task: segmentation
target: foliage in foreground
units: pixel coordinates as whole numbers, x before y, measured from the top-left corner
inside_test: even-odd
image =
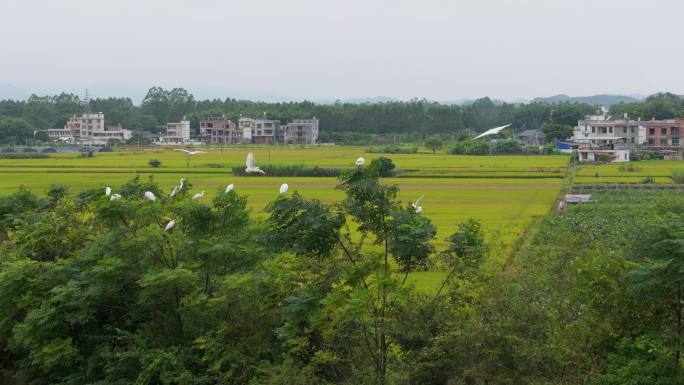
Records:
[[[100,188],[70,195],[64,186],[53,186],[44,198],[22,189],[0,201],[0,384],[355,384],[682,384],[682,274],[684,267],[684,198],[669,193],[596,195],[596,206],[577,206],[549,215],[518,253],[502,267],[487,261],[487,247],[479,222],[470,220],[458,225],[445,250],[434,250],[435,226],[411,206],[396,200],[397,188],[380,183],[377,168],[364,166],[345,171],[340,177],[345,199],[329,205],[296,192],[279,196],[266,208],[263,221],[252,218],[239,191],[219,192],[210,204],[190,199],[192,186],[187,180],[173,197],[151,181],[134,180],[113,190],[121,199],[111,199]],[[413,272],[437,265],[445,273],[436,293],[416,291],[407,278]],[[156,201],[142,199],[145,191],[155,194]]]

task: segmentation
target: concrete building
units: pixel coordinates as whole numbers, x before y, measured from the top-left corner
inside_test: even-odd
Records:
[[[315,116],[311,119],[296,119],[289,123],[283,127],[283,139],[285,143],[304,144],[314,144],[318,142],[319,130],[319,121]]]
[[[539,130],[526,130],[516,135],[516,140],[522,144],[522,145],[527,146],[543,146],[546,142],[546,138],[544,133]]]
[[[630,158],[630,150],[625,148],[619,149],[599,149],[595,148],[589,149],[581,149],[581,147],[578,151],[579,157],[579,162],[596,162],[601,160],[601,157],[606,157],[610,159],[610,161],[615,163],[620,162],[629,162]]]
[[[272,143],[282,142],[282,134],[280,131],[280,125],[279,121],[260,118],[253,119],[241,117],[238,122],[238,128],[242,133],[242,139],[243,143],[267,144]]]
[[[49,142],[65,142],[73,144],[104,145],[108,140],[113,139],[124,141],[128,139],[132,136],[132,132],[123,128],[119,125],[105,128],[105,121],[103,113],[89,113],[79,116],[74,115],[70,118],[62,129],[50,129],[46,130]]]
[[[666,120],[653,120],[644,122],[646,129],[646,144],[650,147],[681,147],[683,143],[680,141],[680,137],[684,130],[684,119],[670,119]]]
[[[579,121],[574,131],[572,141],[580,143],[588,143],[594,145],[608,145],[618,143],[627,144],[630,148],[637,144],[642,144],[646,141],[645,132],[646,130],[641,121],[628,118],[626,114],[623,118],[613,120],[610,116],[604,115],[593,115],[585,117],[585,119]]]
[[[168,122],[166,126],[166,134],[160,138],[162,144],[178,145],[185,144],[190,142],[190,123],[185,117],[179,122]]]
[[[200,121],[200,134],[202,141],[208,144],[237,144],[242,142],[242,132],[239,131],[234,123],[224,115],[219,117],[208,117],[207,119]]]

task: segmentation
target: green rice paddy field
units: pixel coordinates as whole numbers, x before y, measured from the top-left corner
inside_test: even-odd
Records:
[[[684,161],[678,160],[654,160],[650,161],[646,161],[623,163],[615,163],[595,165],[581,165],[577,167],[576,172],[575,183],[582,184],[625,183],[641,183],[647,177],[653,177],[656,183],[671,184],[672,182],[671,175],[674,170],[684,170]]]
[[[73,193],[91,187],[117,186],[138,175],[142,178],[151,177],[169,190],[184,176],[193,186],[193,191],[206,190],[205,201],[210,201],[218,189],[234,182],[237,192],[247,195],[250,207],[257,216],[266,204],[277,197],[280,184],[287,181],[291,192],[298,191],[306,197],[332,202],[342,200],[343,194],[334,188],[338,181],[334,178],[292,177],[233,177],[230,167],[243,165],[247,152],[254,152],[258,165],[271,164],[287,165],[302,164],[313,166],[342,168],[352,167],[357,157],[362,156],[369,160],[381,154],[365,154],[363,148],[351,147],[317,148],[283,147],[269,149],[240,147],[236,149],[214,150],[193,157],[188,169],[184,153],[171,150],[161,150],[138,152],[97,153],[94,158],[79,158],[78,154],[68,153],[53,154],[47,159],[0,159],[0,194],[10,194],[23,185],[39,194],[45,192],[50,185],[56,183],[67,185]],[[401,178],[384,178],[385,183],[397,184],[400,189],[399,198],[407,203],[423,195],[424,214],[431,219],[438,229],[437,247],[442,249],[446,237],[455,231],[458,224],[471,217],[481,221],[486,232],[488,243],[493,251],[492,262],[503,261],[526,228],[538,217],[545,215],[550,209],[562,186],[569,158],[565,156],[466,156],[420,153],[415,154],[383,155],[390,157],[402,172]],[[412,278],[418,284],[429,288],[439,284],[439,272],[416,273]],[[146,164],[151,158],[162,161],[162,167],[152,168]]]

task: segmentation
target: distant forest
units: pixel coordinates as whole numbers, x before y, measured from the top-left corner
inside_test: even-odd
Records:
[[[130,98],[101,98],[90,100],[90,111],[104,113],[107,126],[119,124],[129,129],[158,133],[167,122],[177,121],[186,115],[194,130],[198,130],[200,120],[209,116],[225,114],[236,121],[241,114],[248,117],[264,116],[286,122],[292,119],[316,116],[320,119],[321,141],[342,141],[354,135],[400,135],[405,140],[420,139],[433,133],[455,137],[475,133],[499,125],[511,123],[515,131],[540,128],[544,123],[557,125],[572,126],[585,115],[595,112],[599,106],[582,103],[564,103],[496,104],[486,96],[469,105],[446,105],[419,99],[409,101],[366,104],[339,103],[333,104],[316,104],[308,101],[272,103],[230,99],[197,100],[184,88],[165,89],[153,86],[137,107]],[[0,142],[8,143],[6,137],[13,137],[20,143],[33,135],[33,130],[63,127],[69,116],[83,112],[84,106],[80,103],[78,95],[64,93],[54,96],[32,96],[24,101],[6,100],[0,101]],[[658,93],[640,102],[615,104],[611,108],[611,113],[621,116],[625,112],[637,119],[684,117],[684,103],[681,97],[670,93]]]

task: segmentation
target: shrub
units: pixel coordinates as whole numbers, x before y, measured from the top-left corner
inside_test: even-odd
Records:
[[[619,171],[624,172],[637,172],[641,170],[639,167],[631,163],[624,164],[624,163],[620,165],[619,170]]]
[[[15,152],[8,153],[0,153],[0,159],[40,159],[49,158],[48,154],[44,153],[26,152],[19,153]]]
[[[148,161],[148,165],[155,168],[159,167],[163,164],[162,163],[160,160],[156,159],[152,159]]]
[[[375,153],[396,154],[412,154],[417,153],[418,149],[416,146],[406,146],[390,145],[380,147],[371,147],[366,150],[367,153]]]
[[[80,153],[79,157],[82,158],[93,158],[95,156],[93,152],[94,151],[87,151],[89,152],[84,152]]]
[[[595,155],[595,161],[598,163],[610,163],[613,159],[614,158],[609,155]]]
[[[494,152],[498,154],[514,154],[522,152],[522,148],[518,141],[512,140],[505,141],[497,141],[494,148]]]
[[[311,167],[300,165],[268,165],[259,167],[265,172],[265,176],[282,176],[305,177],[335,177],[339,176],[341,172],[339,169],[329,168],[322,168],[317,166]],[[245,172],[245,166],[236,166],[231,168],[234,176],[259,176],[263,174],[249,174]]]
[[[647,176],[640,182],[643,184],[654,184],[656,183],[655,178],[651,176]]]
[[[673,169],[671,178],[674,183],[677,184],[684,184],[684,170],[674,170]]]
[[[373,159],[370,164],[370,167],[377,170],[380,177],[390,177],[394,176],[394,172],[395,166],[391,159],[384,157],[378,157],[380,158]]]
[[[489,142],[484,140],[468,140],[455,143],[453,147],[449,149],[449,153],[463,155],[486,155],[490,153],[495,154],[513,154],[522,153],[523,149],[519,142],[512,140],[504,140],[495,142],[493,145]],[[537,153],[536,148],[533,152]]]

